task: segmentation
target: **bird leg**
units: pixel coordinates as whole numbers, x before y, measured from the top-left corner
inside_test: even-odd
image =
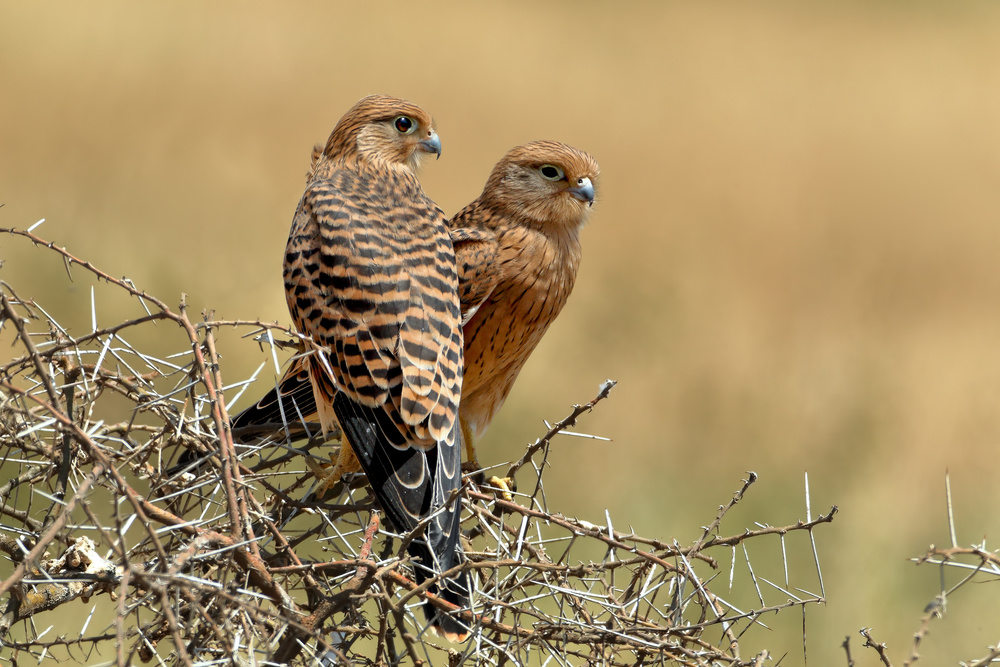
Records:
[[[467,422],[460,417],[459,422],[462,436],[466,452],[466,463],[462,468],[470,472],[483,469],[478,461],[473,436]]]
[[[316,491],[316,497],[323,497],[329,489],[339,482],[344,474],[353,473],[361,471],[361,466],[360,462],[350,446],[342,437],[340,448],[336,461],[331,457],[332,464],[319,464],[307,457],[306,461],[312,473],[321,482]]]
[[[480,486],[485,485],[499,490],[499,495],[506,501],[513,502],[512,492],[516,490],[516,484],[512,478],[504,478],[493,476],[486,478],[482,472],[482,468],[477,458],[473,435],[468,425],[464,420],[460,419],[460,425],[466,452],[466,461],[461,468],[472,474],[474,482]]]

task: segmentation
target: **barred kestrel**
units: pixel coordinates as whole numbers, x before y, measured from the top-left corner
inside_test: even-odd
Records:
[[[448,222],[458,261],[460,295],[464,320],[465,360],[460,417],[469,463],[479,469],[474,446],[504,402],[526,360],[563,307],[574,285],[581,257],[580,232],[592,209],[599,166],[591,155],[555,141],[536,141],[511,149],[494,168],[480,197],[461,210]]]
[[[458,259],[460,296],[465,335],[465,364],[460,415],[470,466],[480,469],[473,444],[485,431],[506,398],[522,366],[565,303],[573,287],[581,254],[579,233],[591,212],[599,169],[597,162],[588,154],[560,142],[537,141],[512,149],[495,167],[480,197],[461,210],[448,223]],[[311,393],[298,359],[280,381],[279,387],[234,419],[234,427],[309,423],[315,419]]]
[[[357,469],[356,454],[383,509],[397,530],[409,531],[428,519],[423,538],[410,543],[418,583],[451,567],[457,561],[460,509],[456,496],[461,482],[458,416],[463,348],[455,256],[443,213],[424,193],[414,173],[426,153],[440,154],[440,144],[430,116],[414,104],[392,97],[378,95],[363,98],[341,118],[315,162],[293,221],[284,259],[284,280],[289,309],[298,330],[326,349],[307,356],[308,375],[322,428],[338,425],[346,438],[332,477]],[[449,617],[437,616],[429,605],[425,607],[436,629],[454,638],[464,637],[464,629]],[[463,605],[465,583],[446,581],[442,595]]]

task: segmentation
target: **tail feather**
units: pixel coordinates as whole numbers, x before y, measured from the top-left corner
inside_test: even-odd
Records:
[[[333,408],[347,441],[355,452],[388,519],[397,531],[408,532],[414,529],[422,519],[440,508],[460,485],[461,432],[457,426],[453,440],[426,450],[408,445],[406,439],[384,410],[362,406],[337,392]],[[232,418],[231,427],[255,435],[284,431],[291,436],[301,436],[303,429],[308,433],[308,423],[318,422],[317,404],[307,368],[300,372],[293,368],[259,401]],[[418,586],[439,572],[450,569],[461,556],[458,546],[460,531],[460,506],[456,500],[427,524],[422,537],[412,540],[407,550],[414,561],[415,579]],[[425,602],[424,611],[432,630],[456,643],[468,637],[468,627],[446,612]],[[440,582],[428,591],[459,607],[468,608],[470,603],[468,574],[463,573],[458,577]]]
[[[468,625],[446,611],[439,609],[429,602],[425,602],[423,606],[425,616],[432,630],[453,642],[460,642],[466,639],[470,630]],[[457,577],[442,580],[428,591],[461,609],[470,609],[470,584],[467,572],[462,572]],[[416,562],[414,569],[416,584],[420,585],[435,574],[422,565],[432,559],[427,552],[426,542],[422,540],[414,540],[408,548],[408,552]]]
[[[450,457],[461,456],[460,442],[441,443],[428,449],[408,445],[388,414],[380,408],[369,408],[351,400],[341,392],[334,397],[333,408],[347,441],[354,450],[387,517],[397,531],[406,532],[414,530],[423,518],[437,511],[436,517],[427,523],[422,536],[411,541],[407,549],[414,561],[415,579],[418,584],[439,573],[451,568],[460,556],[459,544],[461,509],[459,501],[451,497],[461,483],[459,465],[444,465],[438,458],[443,451]],[[460,641],[468,635],[468,629],[454,618],[425,603],[425,613],[433,629],[449,639]],[[469,607],[469,580],[464,572],[460,577],[440,582],[429,591],[460,607]]]
[[[253,435],[268,434],[288,429],[290,436],[300,436],[302,431],[309,432],[308,424],[318,422],[317,406],[313,390],[308,375],[308,369],[293,367],[270,391],[255,404],[247,408],[231,419],[231,428],[236,429],[245,429]],[[260,433],[252,432],[259,429]]]

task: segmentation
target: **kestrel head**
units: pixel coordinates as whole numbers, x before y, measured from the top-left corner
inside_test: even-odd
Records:
[[[497,163],[488,181],[482,197],[491,205],[503,209],[509,214],[520,216],[544,224],[554,224],[563,227],[578,227],[585,222],[595,199],[599,166],[592,156],[563,143],[552,141],[535,141],[512,149]]]
[[[329,138],[322,152],[324,158],[346,161],[355,160],[405,166],[415,172],[424,156],[430,152],[440,157],[441,145],[431,117],[420,107],[408,101],[385,95],[371,95],[360,100],[340,119]]]

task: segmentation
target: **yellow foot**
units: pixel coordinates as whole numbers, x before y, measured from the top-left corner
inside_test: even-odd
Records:
[[[486,485],[499,490],[500,497],[509,502],[513,502],[513,494],[516,490],[516,484],[513,478],[492,476],[485,480]]]
[[[319,480],[320,484],[315,493],[317,497],[322,498],[330,488],[336,485],[344,474],[361,471],[361,465],[350,446],[342,441],[339,453],[334,463],[332,455],[330,464],[318,464],[312,458],[307,458],[306,462],[314,476]]]
[[[460,465],[463,473],[470,475],[473,482],[480,486],[489,486],[499,491],[499,495],[506,501],[513,502],[513,497],[512,492],[516,491],[516,484],[513,478],[493,476],[486,478],[475,454],[474,447],[471,447],[471,436],[465,440],[467,447],[467,460]]]
[[[320,483],[314,494],[321,499],[327,492],[327,491],[338,483],[343,473],[338,467],[331,456],[331,463],[318,463],[311,458],[307,458],[306,462],[312,474]]]

